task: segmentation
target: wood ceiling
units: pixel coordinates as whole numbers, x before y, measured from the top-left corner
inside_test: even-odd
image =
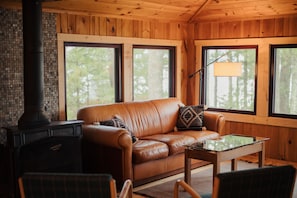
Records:
[[[58,13],[83,13],[89,15],[96,15],[109,17],[137,19],[140,20],[153,20],[170,21],[190,23],[196,22],[215,21],[229,21],[251,19],[276,18],[288,15],[297,15],[297,0],[44,0],[43,5],[44,11]],[[21,8],[21,0],[1,0],[0,7]]]

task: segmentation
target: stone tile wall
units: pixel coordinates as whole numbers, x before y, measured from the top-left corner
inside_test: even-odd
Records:
[[[11,10],[0,8],[0,127],[17,125],[18,120],[24,111],[23,82],[23,37],[22,12],[19,10]],[[51,13],[43,13],[43,21],[44,71],[44,100],[45,114],[52,120],[58,120],[58,71],[57,48],[56,17],[56,15]],[[0,143],[5,139],[5,135],[0,138]],[[4,131],[2,128],[0,132]]]

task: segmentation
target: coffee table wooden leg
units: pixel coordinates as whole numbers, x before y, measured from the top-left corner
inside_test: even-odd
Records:
[[[231,162],[231,170],[233,171],[237,170],[237,159],[232,159]]]
[[[187,152],[185,152],[185,160],[184,171],[184,175],[185,179],[184,177],[185,182],[189,184],[190,186],[191,184],[191,158],[188,157]]]
[[[220,173],[220,162],[214,162],[213,165],[213,181],[214,183],[214,179],[217,174]]]
[[[261,150],[258,154],[258,157],[259,165],[257,166],[262,167],[264,166],[265,154],[265,143],[264,142],[260,143],[262,144],[262,152]]]

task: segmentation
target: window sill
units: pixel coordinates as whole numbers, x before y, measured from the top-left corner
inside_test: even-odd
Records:
[[[274,117],[251,115],[246,115],[233,113],[229,113],[221,112],[225,117],[226,121],[237,122],[249,123],[254,124],[268,125],[273,126],[286,127],[293,128],[297,128],[297,119],[282,118]]]

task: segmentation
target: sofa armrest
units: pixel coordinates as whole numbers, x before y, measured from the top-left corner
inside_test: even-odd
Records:
[[[99,173],[103,172],[107,172],[111,173],[116,180],[121,184],[127,179],[133,180],[132,159],[132,141],[131,137],[129,133],[126,129],[108,126],[87,125],[83,125],[82,151],[83,165],[84,172]]]
[[[97,143],[102,145],[107,146],[123,149],[131,149],[131,153],[132,151],[132,141],[131,137],[126,129],[108,126],[92,125],[83,125],[83,139],[90,142]]]
[[[208,130],[215,131],[219,133],[219,134],[223,134],[223,132],[225,124],[225,119],[223,115],[223,114],[216,112],[205,111],[204,114],[204,124],[207,129]]]

